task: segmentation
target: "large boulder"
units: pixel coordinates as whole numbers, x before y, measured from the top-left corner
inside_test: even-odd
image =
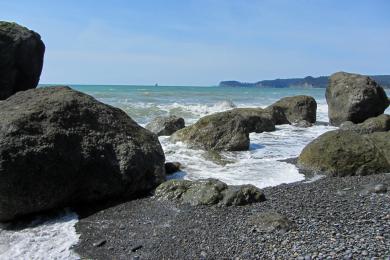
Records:
[[[265,201],[265,196],[261,190],[252,185],[230,186],[226,185],[225,183],[215,179],[208,179],[204,180],[193,181],[185,180],[170,180],[158,186],[155,192],[155,197],[162,199],[173,200],[182,203],[186,203],[193,206],[202,205],[236,206],[245,205],[252,203]]]
[[[363,134],[367,134],[375,132],[382,132],[389,131],[390,129],[390,115],[384,114],[381,115],[376,117],[369,118],[362,123],[356,124],[350,121],[347,121],[341,124],[340,127],[341,130],[353,131],[357,133]]]
[[[159,136],[169,136],[173,134],[175,132],[185,127],[185,123],[184,119],[176,116],[170,116],[164,117],[160,116],[153,119],[150,123],[145,126],[145,128],[158,135]]]
[[[324,173],[331,176],[339,176],[364,175],[387,172],[390,171],[390,140],[389,142],[390,135],[388,132],[376,133],[364,135],[351,131],[336,130],[325,133],[307,145],[301,153],[298,159],[298,165],[301,169],[317,172]]]
[[[65,87],[41,88],[19,92],[0,103],[0,221],[10,220],[18,216],[59,207],[113,198],[130,198],[141,195],[149,191],[165,180],[164,161],[164,153],[156,135],[141,127],[121,110],[99,102],[92,97]]]
[[[249,133],[253,132],[260,133],[266,131],[272,131],[276,129],[271,115],[262,109],[252,108],[236,108],[231,110],[210,115],[201,118],[194,124],[184,128],[174,133],[171,137],[171,141],[183,141],[195,147],[207,150],[212,150],[219,151],[223,150],[228,151],[240,151],[249,149]]]
[[[337,126],[346,121],[351,121],[354,123],[360,123],[371,117],[375,117],[383,113],[388,106],[389,102],[386,94],[382,87],[377,84],[374,80],[369,77],[356,74],[341,72],[339,72],[332,75],[328,86],[326,90],[326,98],[328,105],[328,111],[329,119],[331,124]]]
[[[316,117],[317,103],[313,97],[302,95],[297,96],[287,97],[281,99],[270,106],[266,109],[272,111],[274,118],[276,124],[293,124],[302,121],[306,121],[309,123],[316,123]]]
[[[39,34],[15,23],[0,21],[0,100],[6,99],[13,94],[19,91],[35,88],[38,84],[42,69],[45,46]]]

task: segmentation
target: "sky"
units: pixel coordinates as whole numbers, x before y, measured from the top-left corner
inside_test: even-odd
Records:
[[[345,71],[366,74],[390,74],[390,1],[386,0],[201,0],[114,0],[107,1],[87,0],[46,1],[42,0],[0,0],[0,20],[16,22],[39,33],[46,46],[44,66],[41,77],[41,83],[72,84],[133,84],[148,85],[157,83],[161,85],[192,85],[205,86],[216,85],[223,80],[237,80],[245,82],[254,82],[265,79],[328,75],[337,71]]]

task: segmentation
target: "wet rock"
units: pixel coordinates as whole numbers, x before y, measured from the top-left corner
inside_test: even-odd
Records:
[[[171,141],[182,141],[192,146],[206,150],[225,151],[241,151],[249,149],[249,133],[253,132],[260,133],[266,131],[271,131],[275,130],[275,126],[272,117],[269,112],[265,111],[262,109],[250,108],[246,109],[240,108],[236,108],[231,110],[210,115],[201,118],[194,124],[176,132],[171,137]]]
[[[305,170],[325,173],[332,176],[365,175],[387,172],[390,170],[390,148],[386,144],[390,143],[388,133],[376,133],[368,135],[361,135],[354,132],[337,130],[328,132],[315,139],[304,148],[298,159],[298,166]]]
[[[375,132],[382,132],[389,131],[390,129],[390,115],[384,114],[383,114],[376,117],[373,117],[368,119],[363,122],[358,124],[354,124],[353,122],[349,121],[344,122],[340,125],[340,129],[342,130],[353,131],[360,134],[367,134]]]
[[[5,99],[17,92],[33,88],[35,88],[38,84],[43,64],[43,59],[45,50],[45,46],[39,34],[15,23],[0,21],[0,100]]]
[[[185,122],[183,118],[175,116],[169,116],[167,117],[157,117],[150,122],[150,123],[145,126],[145,128],[158,135],[159,136],[169,136],[173,134],[175,132],[185,127]]]
[[[208,205],[231,206],[247,205],[252,203],[264,201],[265,197],[261,190],[252,185],[233,186],[229,186],[219,180],[213,179],[207,179],[205,180],[194,181],[184,180],[171,180],[163,183],[156,189],[155,196],[158,198],[177,201],[183,203],[187,203],[194,206],[199,205]]]
[[[281,99],[273,104],[266,109],[268,110],[272,110],[274,114],[276,124],[292,124],[303,120],[312,123],[316,123],[316,117],[317,103],[313,97],[302,95],[297,96],[287,97]]]
[[[156,136],[140,126],[121,110],[101,103],[90,96],[66,87],[41,88],[18,92],[0,104],[0,221],[10,220],[21,215],[77,204],[81,204],[118,197],[131,198],[149,191],[165,180],[164,161],[164,153]]]
[[[165,169],[166,175],[170,175],[176,172],[180,171],[181,165],[181,163],[177,162],[169,162],[165,163]]]
[[[294,125],[294,126],[302,128],[305,128],[313,126],[313,124],[305,120],[301,120],[292,124]]]
[[[329,110],[328,113],[331,124],[337,126],[346,121],[350,121],[354,123],[360,123],[371,117],[375,117],[383,113],[388,106],[389,102],[386,94],[382,87],[377,84],[374,80],[369,77],[356,74],[341,72],[333,74],[330,78],[330,82],[326,90],[326,98]]]

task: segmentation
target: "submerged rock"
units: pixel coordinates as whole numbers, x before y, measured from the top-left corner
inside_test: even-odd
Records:
[[[287,123],[292,124],[302,120],[306,121],[310,123],[316,123],[316,117],[317,103],[313,97],[302,95],[297,96],[287,97],[281,99],[273,104],[266,109],[272,110],[274,114],[276,124],[285,124]]]
[[[298,121],[292,124],[294,125],[294,126],[302,128],[305,128],[313,126],[313,124],[305,120],[302,120]]]
[[[163,183],[156,188],[155,196],[159,198],[178,201],[183,203],[187,203],[194,206],[199,205],[212,205],[229,206],[246,205],[252,203],[264,201],[265,197],[261,190],[252,185],[230,186],[216,179],[207,179],[205,180],[194,181],[184,180],[170,180]]]
[[[184,119],[179,117],[173,116],[169,116],[167,117],[157,117],[150,122],[150,123],[145,126],[145,128],[158,135],[159,136],[168,136],[181,129],[185,127],[185,123]]]
[[[45,46],[39,34],[15,23],[0,21],[0,100],[5,99],[17,92],[29,89],[34,88],[38,85],[39,80],[42,69]]]
[[[301,153],[298,159],[298,164],[302,169],[312,171],[325,173],[331,176],[369,175],[368,174],[382,173],[390,171],[390,133],[386,132],[363,135],[350,131],[345,131],[338,130],[325,133],[307,145]]]
[[[275,131],[275,126],[270,113],[262,109],[250,108],[236,108],[231,110],[210,115],[201,118],[194,124],[176,132],[171,137],[171,141],[183,141],[195,147],[207,150],[226,151],[240,151],[249,149],[249,133],[253,132],[260,133],[266,131]]]
[[[181,163],[177,162],[169,162],[165,163],[165,169],[166,175],[170,175],[176,172],[180,171],[181,165]]]
[[[0,221],[10,220],[18,216],[69,205],[85,203],[117,197],[130,198],[150,191],[165,179],[164,154],[156,135],[141,127],[121,110],[102,103],[87,95],[66,87],[40,88],[17,93],[0,104]]]
[[[390,103],[385,92],[382,87],[369,77],[356,74],[341,72],[333,74],[330,78],[330,82],[326,90],[326,98],[328,105],[328,113],[331,124],[337,126],[346,121],[350,121],[354,123],[360,123],[371,117],[375,117],[383,113]]]
[[[390,129],[390,115],[384,114],[381,115],[376,117],[369,118],[362,123],[356,124],[350,121],[347,121],[341,124],[340,127],[341,130],[353,131],[357,133],[363,134],[367,134],[375,132],[382,132],[389,131]]]

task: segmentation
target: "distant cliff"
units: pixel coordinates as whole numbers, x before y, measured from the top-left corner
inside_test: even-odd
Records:
[[[219,86],[226,87],[249,87],[272,88],[287,88],[298,87],[321,88],[326,88],[328,84],[329,77],[327,76],[314,77],[308,76],[309,77],[301,78],[280,79],[270,80],[265,80],[259,81],[255,83],[248,83],[236,81],[224,81],[220,82]],[[390,88],[390,75],[375,75],[370,77],[372,78],[384,88]]]

